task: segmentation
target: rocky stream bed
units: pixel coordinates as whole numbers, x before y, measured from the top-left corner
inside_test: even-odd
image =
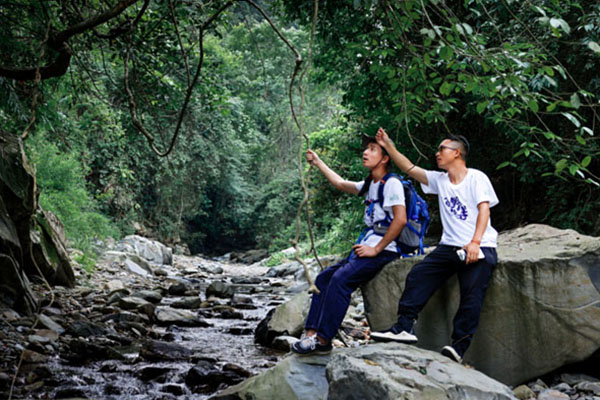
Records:
[[[76,267],[77,285],[73,290],[55,286],[52,296],[40,281],[31,285],[42,306],[40,316],[23,316],[10,309],[0,310],[0,398],[31,399],[206,399],[224,389],[264,372],[289,356],[289,345],[294,339],[290,337],[280,337],[268,348],[256,343],[255,331],[269,311],[306,289],[299,266],[295,263],[273,268],[266,267],[264,262],[251,265],[233,262],[229,258],[213,259],[198,256],[168,255],[162,259],[138,252],[138,257],[126,252],[105,249],[105,255],[91,274]],[[558,400],[563,399],[600,400],[600,381],[585,373],[589,371],[560,371],[513,389],[518,399]],[[361,295],[357,291],[335,347],[358,347],[369,342]],[[336,259],[325,258],[326,265]],[[279,398],[276,392],[271,394],[273,399]]]

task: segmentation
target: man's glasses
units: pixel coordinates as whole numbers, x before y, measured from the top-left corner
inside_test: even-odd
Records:
[[[441,144],[438,148],[438,151],[441,152],[445,149],[456,150],[458,150],[458,148],[442,145]]]

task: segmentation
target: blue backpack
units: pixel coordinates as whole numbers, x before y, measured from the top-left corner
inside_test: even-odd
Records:
[[[407,222],[405,227],[401,234],[396,240],[400,247],[407,248],[413,248],[417,255],[424,255],[424,248],[423,239],[429,226],[430,218],[427,204],[423,198],[418,194],[411,182],[396,174],[392,173],[388,173],[382,179],[378,189],[377,200],[365,200],[365,204],[369,206],[368,213],[372,213],[374,204],[379,203],[382,209],[384,200],[384,185],[390,179],[398,179],[402,183],[405,197],[405,206],[407,217]],[[374,233],[383,236],[394,218],[392,214],[384,210],[386,216],[383,220],[375,221],[373,227]],[[360,195],[368,191],[371,181],[367,180],[364,185],[359,194]],[[358,240],[362,240],[364,233],[362,233]],[[403,233],[408,229],[408,234]],[[401,241],[400,236],[405,238]],[[404,256],[409,255],[402,252]]]

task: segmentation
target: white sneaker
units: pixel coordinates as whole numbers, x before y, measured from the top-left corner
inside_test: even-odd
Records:
[[[458,363],[462,363],[462,358],[452,346],[444,346],[442,350],[441,349],[441,354],[449,358]]]
[[[401,331],[400,333],[395,333],[391,331],[384,332],[371,332],[370,336],[373,340],[377,341],[388,342],[390,341],[402,343],[411,344],[417,343],[418,339],[414,334],[409,333],[405,331]]]

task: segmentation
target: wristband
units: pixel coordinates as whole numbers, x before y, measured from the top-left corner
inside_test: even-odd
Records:
[[[481,241],[479,240],[473,240],[475,239],[471,240],[472,243],[477,243],[475,244],[481,245]]]
[[[406,170],[405,173],[407,173],[415,167],[415,164],[414,164]]]

